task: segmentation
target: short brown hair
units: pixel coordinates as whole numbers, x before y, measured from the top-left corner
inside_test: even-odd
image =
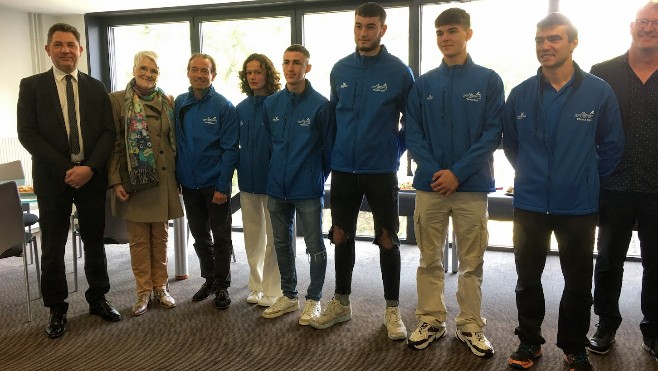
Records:
[[[547,16],[537,23],[537,30],[543,30],[563,25],[567,27],[566,32],[568,38],[568,42],[571,42],[578,37],[578,32],[575,26],[571,22],[564,14],[555,12],[553,13],[549,13]]]
[[[387,17],[385,9],[379,4],[375,2],[369,2],[361,5],[355,11],[355,16],[368,17],[378,17],[381,23],[381,24],[385,24],[386,18]]]
[[[64,23],[56,23],[49,28],[47,35],[47,44],[50,44],[52,42],[52,38],[55,32],[61,32],[72,33],[76,39],[79,45],[80,43],[80,34],[78,30],[74,26]]]

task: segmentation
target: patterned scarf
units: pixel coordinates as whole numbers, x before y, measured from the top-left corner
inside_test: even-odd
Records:
[[[169,99],[160,88],[156,88],[146,91],[139,89],[135,84],[134,77],[128,84],[125,90],[123,113],[125,129],[125,137],[128,171],[131,183],[135,185],[154,183],[158,182],[157,172],[155,166],[155,158],[148,130],[148,126],[142,100],[147,101],[152,101],[159,95],[162,102],[162,107],[169,120],[169,123],[173,122],[173,108]],[[168,137],[174,156],[176,155],[175,136],[172,128],[170,128]],[[164,126],[164,119],[162,123]]]

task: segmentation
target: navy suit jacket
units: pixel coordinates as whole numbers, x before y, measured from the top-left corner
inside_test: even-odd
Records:
[[[64,181],[66,171],[74,166],[70,159],[68,136],[52,68],[48,71],[22,79],[20,83],[17,111],[17,124],[18,138],[26,150],[32,155],[34,188],[36,194],[47,195],[56,195],[66,191],[69,187]],[[78,93],[80,117],[80,125],[84,147],[84,165],[90,166],[96,173],[83,188],[92,189],[107,189],[107,164],[112,151],[115,139],[115,133],[109,96],[103,83],[82,72],[78,72]]]

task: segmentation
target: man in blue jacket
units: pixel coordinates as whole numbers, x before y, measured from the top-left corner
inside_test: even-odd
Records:
[[[178,96],[175,101],[176,136],[178,149],[176,168],[177,179],[182,188],[182,193],[190,230],[195,241],[194,247],[200,262],[201,276],[206,280],[191,300],[200,301],[215,293],[215,307],[222,309],[228,308],[231,302],[227,289],[231,284],[230,261],[232,251],[230,198],[232,177],[238,161],[238,134],[239,130],[236,109],[227,99],[214,90],[212,83],[216,75],[216,64],[213,58],[206,54],[195,54],[188,60],[187,75],[191,85],[188,92]]]
[[[299,309],[295,260],[295,250],[293,246],[293,221],[296,212],[302,225],[306,249],[310,262],[310,279],[303,312],[299,320],[299,325],[309,325],[310,321],[321,313],[320,302],[326,269],[327,255],[323,240],[322,219],[324,184],[330,172],[330,159],[333,140],[334,121],[331,106],[326,98],[314,90],[310,83],[305,77],[311,68],[309,51],[303,45],[293,44],[284,51],[282,70],[286,80],[285,88],[267,98],[264,103],[264,123],[271,136],[271,154],[268,180],[266,189],[274,242],[281,279],[283,295],[261,314],[265,318],[275,318]]]
[[[492,357],[494,349],[482,331],[486,321],[481,315],[483,258],[488,242],[487,226],[488,216],[487,192],[495,192],[493,173],[493,153],[500,143],[502,128],[502,110],[504,102],[504,90],[501,78],[493,71],[475,64],[467,52],[467,43],[471,38],[470,15],[462,9],[452,8],[442,12],[435,20],[437,44],[443,56],[442,65],[417,78],[407,101],[407,147],[417,166],[413,185],[417,191],[414,217],[417,242],[420,252],[420,262],[417,271],[418,306],[415,313],[420,322],[408,339],[408,345],[414,349],[425,349],[433,340],[445,336],[446,307],[443,294],[444,286],[443,247],[451,216],[456,234],[459,260],[459,272],[457,296],[460,311],[456,318],[456,337],[468,345],[473,353],[481,357]]]
[[[638,12],[635,20],[631,25],[632,43],[627,53],[592,67],[591,72],[611,85],[619,102],[626,141],[624,154],[617,169],[601,185],[599,220],[598,252],[594,276],[594,312],[600,317],[595,334],[590,339],[589,350],[599,354],[606,354],[614,342],[616,332],[622,321],[619,304],[625,262],[634,226],[637,226],[643,266],[641,297],[641,308],[643,316],[640,326],[643,338],[642,346],[658,360],[658,296],[655,291],[658,286],[658,174],[658,117],[657,113],[658,101],[658,2],[648,2]]]
[[[513,89],[505,105],[503,119],[503,141],[505,154],[515,170],[513,241],[517,274],[516,297],[519,324],[515,331],[521,341],[518,350],[509,357],[510,366],[521,369],[528,369],[542,353],[541,344],[545,343],[541,330],[545,309],[541,279],[552,232],[556,236],[565,286],[560,303],[557,338],[557,346],[563,350],[566,362],[571,370],[592,370],[585,348],[590,321],[594,237],[597,219],[599,187],[600,179],[610,175],[622,156],[624,139],[619,109],[612,89],[603,81],[581,70],[571,57],[578,43],[577,30],[566,17],[558,13],[551,13],[538,23],[535,40],[537,58],[541,65],[536,76],[531,77]]]
[[[364,194],[372,210],[375,227],[375,244],[380,248],[380,260],[386,305],[384,320],[389,338],[399,340],[406,339],[406,330],[399,313],[400,254],[397,233],[399,229],[398,208],[398,182],[396,173],[399,167],[399,159],[404,150],[404,131],[398,127],[405,122],[400,120],[413,79],[410,69],[387,51],[381,40],[386,31],[386,13],[383,7],[376,3],[365,3],[355,11],[354,34],[357,50],[335,64],[330,75],[331,101],[336,104],[336,144],[332,153],[331,212],[333,225],[329,233],[329,238],[335,245],[336,290],[334,298],[320,317],[312,323],[313,327],[322,329],[351,319],[351,308],[349,299],[355,258],[355,236],[357,217]]]

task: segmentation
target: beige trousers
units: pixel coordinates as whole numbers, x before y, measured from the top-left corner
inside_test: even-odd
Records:
[[[415,313],[419,320],[438,326],[445,323],[447,314],[444,293],[444,276],[443,253],[450,217],[456,234],[459,265],[458,276],[458,286],[456,296],[460,311],[456,317],[456,327],[465,332],[481,331],[487,321],[481,317],[481,286],[483,274],[483,255],[488,244],[487,223],[488,219],[487,202],[487,194],[478,192],[458,192],[447,197],[435,192],[417,191],[415,207],[414,225],[418,246],[420,250],[420,260],[417,272],[417,287],[418,305]]]
[[[280,272],[278,266],[276,254],[273,244],[272,225],[271,227],[270,216],[267,207],[267,195],[257,194],[253,194],[246,192],[240,192],[240,201],[242,216],[245,247],[248,263],[250,268],[249,285],[250,290],[263,292],[267,296],[282,296]]]
[[[132,270],[135,277],[137,296],[155,291],[165,289],[168,277],[167,268],[167,258],[168,222],[156,222],[152,223],[136,222],[127,221],[127,227],[129,240]]]

